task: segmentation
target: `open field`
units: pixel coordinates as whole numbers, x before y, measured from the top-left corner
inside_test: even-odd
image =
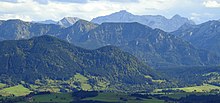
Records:
[[[32,91],[25,87],[21,85],[18,85],[10,87],[5,87],[3,84],[4,88],[0,89],[0,94],[4,97],[0,97],[0,99],[0,100],[4,100],[2,98],[6,98],[9,100],[15,101],[20,103],[31,102],[38,102],[36,103],[43,102],[48,102],[46,103],[53,102],[65,103],[72,102],[82,103],[87,102],[95,102],[106,103],[104,102],[111,103],[121,102],[132,103],[164,103],[164,101],[177,101],[182,99],[183,98],[190,98],[188,97],[192,95],[199,96],[208,96],[217,95],[213,92],[210,91],[215,90],[220,90],[220,87],[208,84],[204,84],[200,86],[187,87],[181,88],[176,88],[158,89],[156,90],[152,93],[147,93],[133,94],[118,92],[104,92],[86,91],[82,91],[71,93],[63,93],[43,92],[38,92],[25,97],[27,95]],[[78,75],[77,79],[84,79],[85,82],[86,80],[87,79],[79,76]],[[162,91],[164,90],[171,90],[170,92]],[[219,97],[215,97],[213,98],[217,98]],[[181,90],[183,91],[178,91]]]
[[[173,90],[182,90],[186,92],[210,92],[212,90],[216,90],[214,89],[220,90],[220,87],[218,86],[211,85],[209,84],[204,84],[200,86],[187,87],[179,88],[173,88],[161,89],[157,89],[153,92],[159,92],[163,90],[170,90],[168,89]]]
[[[8,96],[12,95],[17,96],[24,96],[30,93],[31,92],[33,91],[31,91],[27,88],[23,87],[25,86],[19,85],[15,85],[17,86],[14,86],[2,89],[1,91],[0,89],[0,95],[4,96]]]
[[[44,102],[49,103],[55,103],[53,102],[60,103],[67,103],[71,102],[76,103],[164,103],[165,101],[172,102],[177,102],[181,101],[184,102],[185,100],[190,102],[196,100],[193,98],[199,98],[199,100],[203,102],[208,100],[210,99],[205,99],[207,98],[211,98],[210,100],[219,101],[220,96],[216,94],[208,93],[198,93],[180,92],[164,94],[147,94],[149,93],[143,94],[128,94],[124,93],[104,92],[96,92],[92,91],[88,92],[89,91],[84,91],[80,93],[78,92],[74,92],[78,95],[74,95],[74,93],[53,93],[48,92],[30,95],[26,97],[24,96],[16,97],[4,97],[8,99],[7,100],[3,99],[0,98],[0,101],[3,100],[3,102],[10,102],[12,101],[18,103],[28,103],[26,102],[40,103]]]

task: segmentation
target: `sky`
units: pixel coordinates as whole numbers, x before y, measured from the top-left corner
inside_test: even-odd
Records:
[[[57,21],[65,17],[78,17],[89,21],[93,18],[110,14],[121,10],[125,10],[133,14],[138,15],[162,15],[168,18],[170,18],[176,14],[189,18],[197,23],[201,23],[210,20],[220,20],[220,0],[0,0],[0,20],[15,19],[20,19],[26,21],[41,21],[51,19]]]

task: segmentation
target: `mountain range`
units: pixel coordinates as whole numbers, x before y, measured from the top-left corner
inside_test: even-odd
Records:
[[[182,17],[178,15],[173,16],[171,19],[168,19],[163,16],[159,15],[135,15],[130,13],[125,10],[121,10],[123,11],[116,12],[109,15],[97,17],[91,20],[91,22],[100,24],[106,22],[137,22],[148,26],[152,28],[157,28],[167,32],[171,32],[176,30],[180,27],[185,24],[195,24],[194,22],[186,18]]]
[[[146,25],[152,28],[157,28],[167,32],[171,32],[176,30],[180,27],[185,24],[188,24],[195,25],[195,23],[193,21],[186,18],[182,17],[179,15],[175,15],[171,18],[169,19],[163,16],[159,15],[135,15],[130,13],[125,10],[121,10],[121,11],[113,13],[109,15],[97,17],[92,19],[91,22],[95,23],[100,24],[107,22],[128,22],[126,23],[137,22]],[[48,20],[35,22],[35,23],[48,24],[55,24],[60,25],[64,27],[68,27],[71,26],[79,20],[83,20],[77,17],[64,17],[64,18],[58,21]]]
[[[47,24],[31,23],[25,22],[18,20],[9,20],[3,22],[0,26],[0,36],[1,40],[9,40],[28,39],[35,36],[47,35],[51,35],[67,41],[73,44],[84,48],[91,49],[96,49],[105,46],[110,45],[117,46],[123,50],[132,54],[149,65],[155,67],[177,65],[190,65],[188,66],[197,65],[214,65],[218,64],[220,60],[219,56],[206,50],[202,50],[198,49],[189,43],[175,36],[163,31],[159,29],[153,29],[147,26],[140,24],[136,22],[132,23],[104,23],[100,25],[89,22],[84,20],[80,20],[76,22],[76,23],[69,27],[65,28],[61,26],[53,24]]]

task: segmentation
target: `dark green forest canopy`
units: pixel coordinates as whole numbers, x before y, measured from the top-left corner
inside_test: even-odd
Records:
[[[46,36],[37,37],[27,40],[19,40],[17,41],[13,40],[0,42],[0,60],[4,60],[0,62],[0,73],[1,77],[0,80],[3,82],[8,82],[19,83],[20,81],[24,81],[28,83],[34,83],[35,80],[47,78],[55,80],[65,80],[69,79],[78,73],[87,77],[95,76],[96,77],[101,78],[110,82],[110,85],[114,85],[119,84],[123,86],[134,85],[153,85],[152,79],[160,79],[161,77],[152,69],[141,62],[135,57],[127,53],[122,51],[118,48],[113,46],[108,46],[104,47],[94,50],[89,50],[78,47],[75,46],[62,40],[57,39],[57,38],[45,35]],[[146,78],[146,76],[150,76],[152,78]]]

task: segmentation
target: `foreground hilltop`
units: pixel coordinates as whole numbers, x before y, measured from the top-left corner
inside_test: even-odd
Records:
[[[54,84],[55,86],[60,85],[56,88],[63,89],[72,89],[95,90],[134,90],[144,90],[148,89],[153,88],[153,85],[157,84],[156,79],[160,79],[160,76],[156,72],[145,65],[133,56],[127,53],[122,51],[116,47],[112,46],[108,46],[104,47],[94,50],[88,50],[80,48],[66,42],[50,36],[44,35],[46,36],[37,37],[27,40],[21,40],[15,41],[13,40],[0,42],[0,60],[5,60],[0,62],[0,74],[1,76],[0,81],[4,83],[11,84],[17,84],[25,82],[25,83],[39,86],[44,85],[45,86],[48,80],[53,81],[58,81]],[[48,84],[53,85],[52,81]]]

